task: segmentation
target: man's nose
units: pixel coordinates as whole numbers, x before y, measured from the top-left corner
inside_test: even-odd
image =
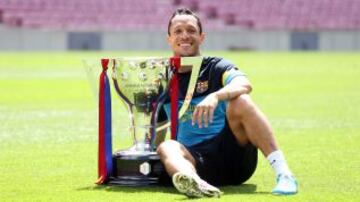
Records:
[[[188,32],[184,31],[183,33],[182,31],[181,37],[182,39],[186,39],[190,37],[188,36],[190,36]]]

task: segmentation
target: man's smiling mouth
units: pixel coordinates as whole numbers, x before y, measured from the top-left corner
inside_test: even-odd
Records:
[[[179,44],[178,45],[178,46],[183,47],[191,47],[192,45],[192,43],[181,43]]]

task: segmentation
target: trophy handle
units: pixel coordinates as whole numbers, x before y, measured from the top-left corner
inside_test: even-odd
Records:
[[[158,115],[160,111],[162,105],[164,104],[166,96],[170,88],[167,85],[167,87],[158,98],[156,102],[156,105],[154,106],[154,110],[151,117],[151,122],[153,127],[151,133],[151,146],[154,150],[155,148],[156,132],[158,132],[156,125],[157,125]]]
[[[117,83],[116,79],[113,79],[115,89],[118,94],[127,104],[128,105],[129,105],[131,109],[134,104],[130,102],[130,101],[121,91]],[[132,113],[132,110],[131,111]]]
[[[131,115],[130,118],[131,122],[131,126],[133,129],[133,137],[135,142],[137,142],[136,133],[135,122],[133,115],[133,108],[134,104],[130,102],[130,101],[121,91],[118,84],[116,79],[113,78],[112,81],[113,79],[114,86],[117,93],[126,104]],[[116,61],[117,60],[113,59],[113,72],[116,67]]]

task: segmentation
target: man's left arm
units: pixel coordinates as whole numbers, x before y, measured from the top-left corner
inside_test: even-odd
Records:
[[[206,128],[211,121],[212,123],[214,111],[219,101],[226,100],[230,100],[238,97],[243,94],[249,94],[252,89],[251,85],[247,77],[242,75],[243,76],[237,76],[233,78],[230,82],[223,87],[217,91],[210,94],[201,102],[195,107],[192,118],[192,122],[193,126],[197,121],[199,128],[202,128],[203,123]]]
[[[225,85],[224,87],[217,91],[213,93],[217,97],[219,101],[222,100],[230,100],[238,97],[239,96],[243,94],[249,94],[252,90],[251,84],[250,83],[246,76],[237,76],[232,79],[229,84]]]

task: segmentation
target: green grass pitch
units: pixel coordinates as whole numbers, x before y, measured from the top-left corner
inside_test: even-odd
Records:
[[[97,107],[81,59],[89,57],[145,55],[169,55],[169,53],[153,52],[96,52],[84,53],[80,52],[58,53],[4,53],[0,54],[0,201],[178,201],[187,200],[185,196],[178,194],[174,188],[161,188],[157,187],[135,188],[96,186],[94,183],[97,177]],[[252,97],[269,118],[274,129],[278,142],[299,182],[299,194],[288,197],[271,196],[270,192],[274,185],[274,174],[264,157],[260,154],[258,167],[252,178],[243,185],[222,187],[224,194],[221,199],[200,199],[200,201],[342,201],[360,201],[360,53],[278,53],[208,52],[204,55],[217,55],[222,56],[234,62],[246,73],[253,85]],[[119,134],[118,128],[126,128],[127,117],[123,108],[117,107],[119,111],[114,118],[115,132],[114,149],[121,147],[126,138]]]

